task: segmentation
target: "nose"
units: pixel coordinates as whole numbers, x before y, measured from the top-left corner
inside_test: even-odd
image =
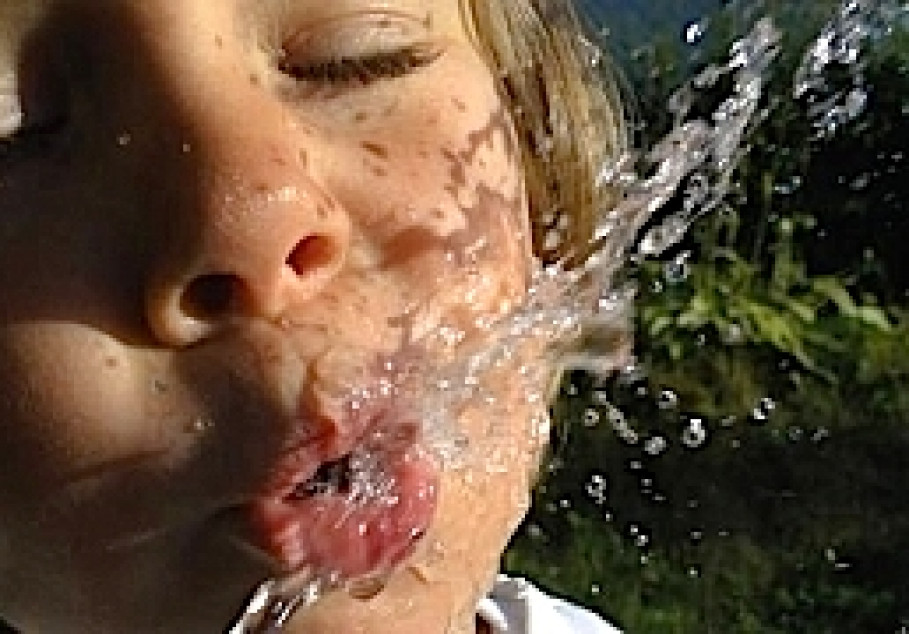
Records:
[[[152,230],[161,237],[150,257],[145,292],[145,309],[150,330],[159,340],[175,346],[188,346],[247,319],[280,320],[288,311],[316,298],[340,272],[347,253],[351,232],[349,215],[319,182],[310,157],[319,156],[319,135],[305,128],[282,99],[261,82],[237,81],[237,68],[243,57],[230,58],[229,52],[215,59],[205,58],[201,74],[184,57],[178,69],[167,69],[167,125],[180,131],[179,155],[160,169],[171,182],[170,209],[154,210],[166,223]]]
[[[260,116],[255,129],[242,135],[227,131],[214,147],[195,150],[212,154],[201,160],[209,164],[204,171],[197,172],[196,195],[191,215],[178,218],[151,258],[145,296],[147,322],[158,339],[173,345],[188,345],[246,319],[280,320],[293,307],[315,299],[339,272],[346,255],[350,232],[347,214],[286,153],[287,138],[270,142],[261,138],[263,122]]]

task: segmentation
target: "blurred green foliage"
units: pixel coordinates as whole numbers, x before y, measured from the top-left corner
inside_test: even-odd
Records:
[[[638,366],[608,381],[577,373],[568,377],[554,411],[560,432],[533,511],[506,555],[505,568],[610,616],[629,633],[897,633],[909,630],[909,459],[909,288],[904,242],[909,230],[905,206],[909,196],[904,160],[909,92],[909,37],[899,31],[877,46],[863,73],[871,98],[866,112],[831,139],[815,138],[803,104],[791,99],[791,75],[802,46],[784,46],[780,70],[772,79],[763,120],[749,139],[751,147],[723,209],[699,221],[682,244],[662,262],[638,262],[629,273],[639,288],[636,325]],[[693,59],[679,62],[676,42],[652,44],[633,55],[630,71],[647,125],[640,138],[658,138],[671,124],[659,108],[687,68],[716,55],[741,28],[742,12],[727,10],[710,19],[721,45],[707,42]],[[774,7],[792,21],[794,3]],[[809,38],[802,31],[791,37],[803,43]]]

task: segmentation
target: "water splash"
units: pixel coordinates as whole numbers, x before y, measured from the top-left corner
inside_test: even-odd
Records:
[[[269,579],[263,582],[253,591],[242,612],[228,630],[228,634],[274,634],[282,629],[296,612],[314,605],[325,593],[339,587],[339,578],[335,575],[314,575],[309,569],[281,578]]]
[[[829,138],[862,113],[868,101],[869,92],[865,77],[867,62],[864,54],[871,45],[892,34],[901,23],[904,27],[909,19],[909,4],[895,0],[849,0],[842,5],[836,15],[823,29],[820,35],[808,48],[793,79],[793,94],[796,99],[804,99],[817,137]],[[850,86],[837,89],[828,76],[835,66],[848,72]]]
[[[687,24],[683,30],[683,39],[686,44],[693,45],[699,44],[705,38],[709,25],[709,19],[705,18],[692,21]]]
[[[732,45],[728,62],[720,65],[710,65],[678,89],[669,99],[669,108],[675,122],[671,132],[644,154],[631,153],[603,169],[599,177],[599,185],[613,187],[625,192],[624,198],[615,208],[605,211],[595,233],[597,243],[625,246],[632,244],[646,222],[672,199],[681,193],[683,208],[648,231],[638,243],[637,252],[644,257],[658,256],[682,239],[695,219],[714,210],[728,194],[734,171],[746,151],[744,141],[749,130],[755,123],[768,69],[778,54],[779,32],[768,17],[759,21],[748,35]],[[691,112],[697,96],[714,87],[723,77],[731,77],[732,94],[722,102],[709,119],[692,117]],[[606,286],[625,260],[604,249],[593,255],[584,268]]]
[[[603,210],[592,239],[597,247],[582,265],[571,269],[563,262],[536,267],[525,302],[500,322],[485,324],[489,343],[454,362],[425,370],[420,389],[405,388],[396,368],[389,368],[388,392],[405,389],[420,396],[426,439],[443,463],[456,466],[465,453],[464,438],[457,432],[454,415],[466,403],[480,401],[494,404],[495,395],[488,392],[481,377],[510,362],[527,341],[562,342],[581,339],[592,331],[624,331],[630,323],[634,286],[615,286],[615,274],[626,264],[630,251],[641,257],[657,257],[679,242],[696,219],[715,210],[728,197],[736,168],[746,153],[748,135],[760,122],[765,83],[778,56],[781,34],[770,18],[763,18],[730,48],[727,62],[708,66],[673,93],[668,106],[675,122],[670,132],[647,152],[632,152],[603,167],[596,186],[625,192],[617,206]],[[905,20],[906,5],[891,1],[849,0],[807,51],[794,81],[794,96],[805,100],[819,134],[831,134],[861,112],[867,94],[859,55],[863,47],[885,35],[899,20]],[[324,593],[342,587],[337,577],[305,576],[264,582],[254,593],[230,634],[277,632],[294,612],[312,605]],[[640,446],[647,457],[657,458],[672,446],[664,435],[645,436],[634,428],[623,412],[595,394],[596,408],[585,413],[585,424],[594,427],[605,422],[627,446]],[[632,382],[639,366],[617,356],[616,349],[555,350],[565,367],[582,369],[605,377],[624,365],[623,376]],[[528,401],[542,403],[546,396],[541,389],[548,364],[540,363],[533,366],[521,366],[516,379],[524,384]],[[701,418],[688,418],[679,438],[681,446],[697,450],[709,440],[708,426]],[[729,82],[731,91],[707,118],[691,115],[697,99],[722,83]],[[843,64],[854,71],[853,92],[832,92],[825,75],[831,64]],[[599,473],[588,481],[587,492],[598,505],[608,502],[608,481]],[[681,209],[640,235],[653,216],[678,196],[681,200]],[[752,421],[763,422],[771,416],[775,403],[765,398],[751,412]],[[708,22],[690,23],[684,35],[691,44],[699,42]],[[541,435],[549,434],[549,419],[543,407],[531,423]],[[668,265],[676,279],[685,279],[688,254]],[[642,549],[650,543],[650,536],[637,525],[628,532]],[[671,410],[678,404],[674,394],[666,393],[660,409]],[[380,398],[386,395],[361,394],[360,398]],[[731,417],[720,426],[732,426]]]

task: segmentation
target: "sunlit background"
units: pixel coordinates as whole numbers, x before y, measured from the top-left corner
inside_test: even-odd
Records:
[[[730,46],[763,17],[771,17],[784,38],[733,182],[720,207],[694,223],[684,240],[656,259],[633,258],[625,275],[639,289],[635,321],[637,365],[607,381],[576,372],[566,381],[556,411],[558,439],[531,518],[525,523],[506,557],[507,568],[608,616],[631,634],[716,633],[892,634],[909,632],[909,383],[909,283],[906,151],[909,147],[909,33],[906,2],[642,0],[585,0],[584,4],[626,79],[636,145],[647,148],[676,125],[666,108],[670,93],[709,64],[728,60]],[[854,7],[885,11],[862,41],[861,54],[845,64],[830,62],[824,70],[826,102],[794,96],[795,77],[809,46],[823,37],[826,23]],[[707,117],[729,87],[721,81],[700,97],[691,112]],[[680,201],[672,201],[651,224],[678,212]]]

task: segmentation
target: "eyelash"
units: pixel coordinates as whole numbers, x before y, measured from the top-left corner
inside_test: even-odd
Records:
[[[399,50],[379,52],[361,57],[342,57],[305,65],[298,65],[286,60],[279,63],[279,70],[298,81],[324,84],[334,86],[353,84],[365,86],[381,80],[401,78],[431,64],[440,56],[439,52],[416,46],[410,46]]]

